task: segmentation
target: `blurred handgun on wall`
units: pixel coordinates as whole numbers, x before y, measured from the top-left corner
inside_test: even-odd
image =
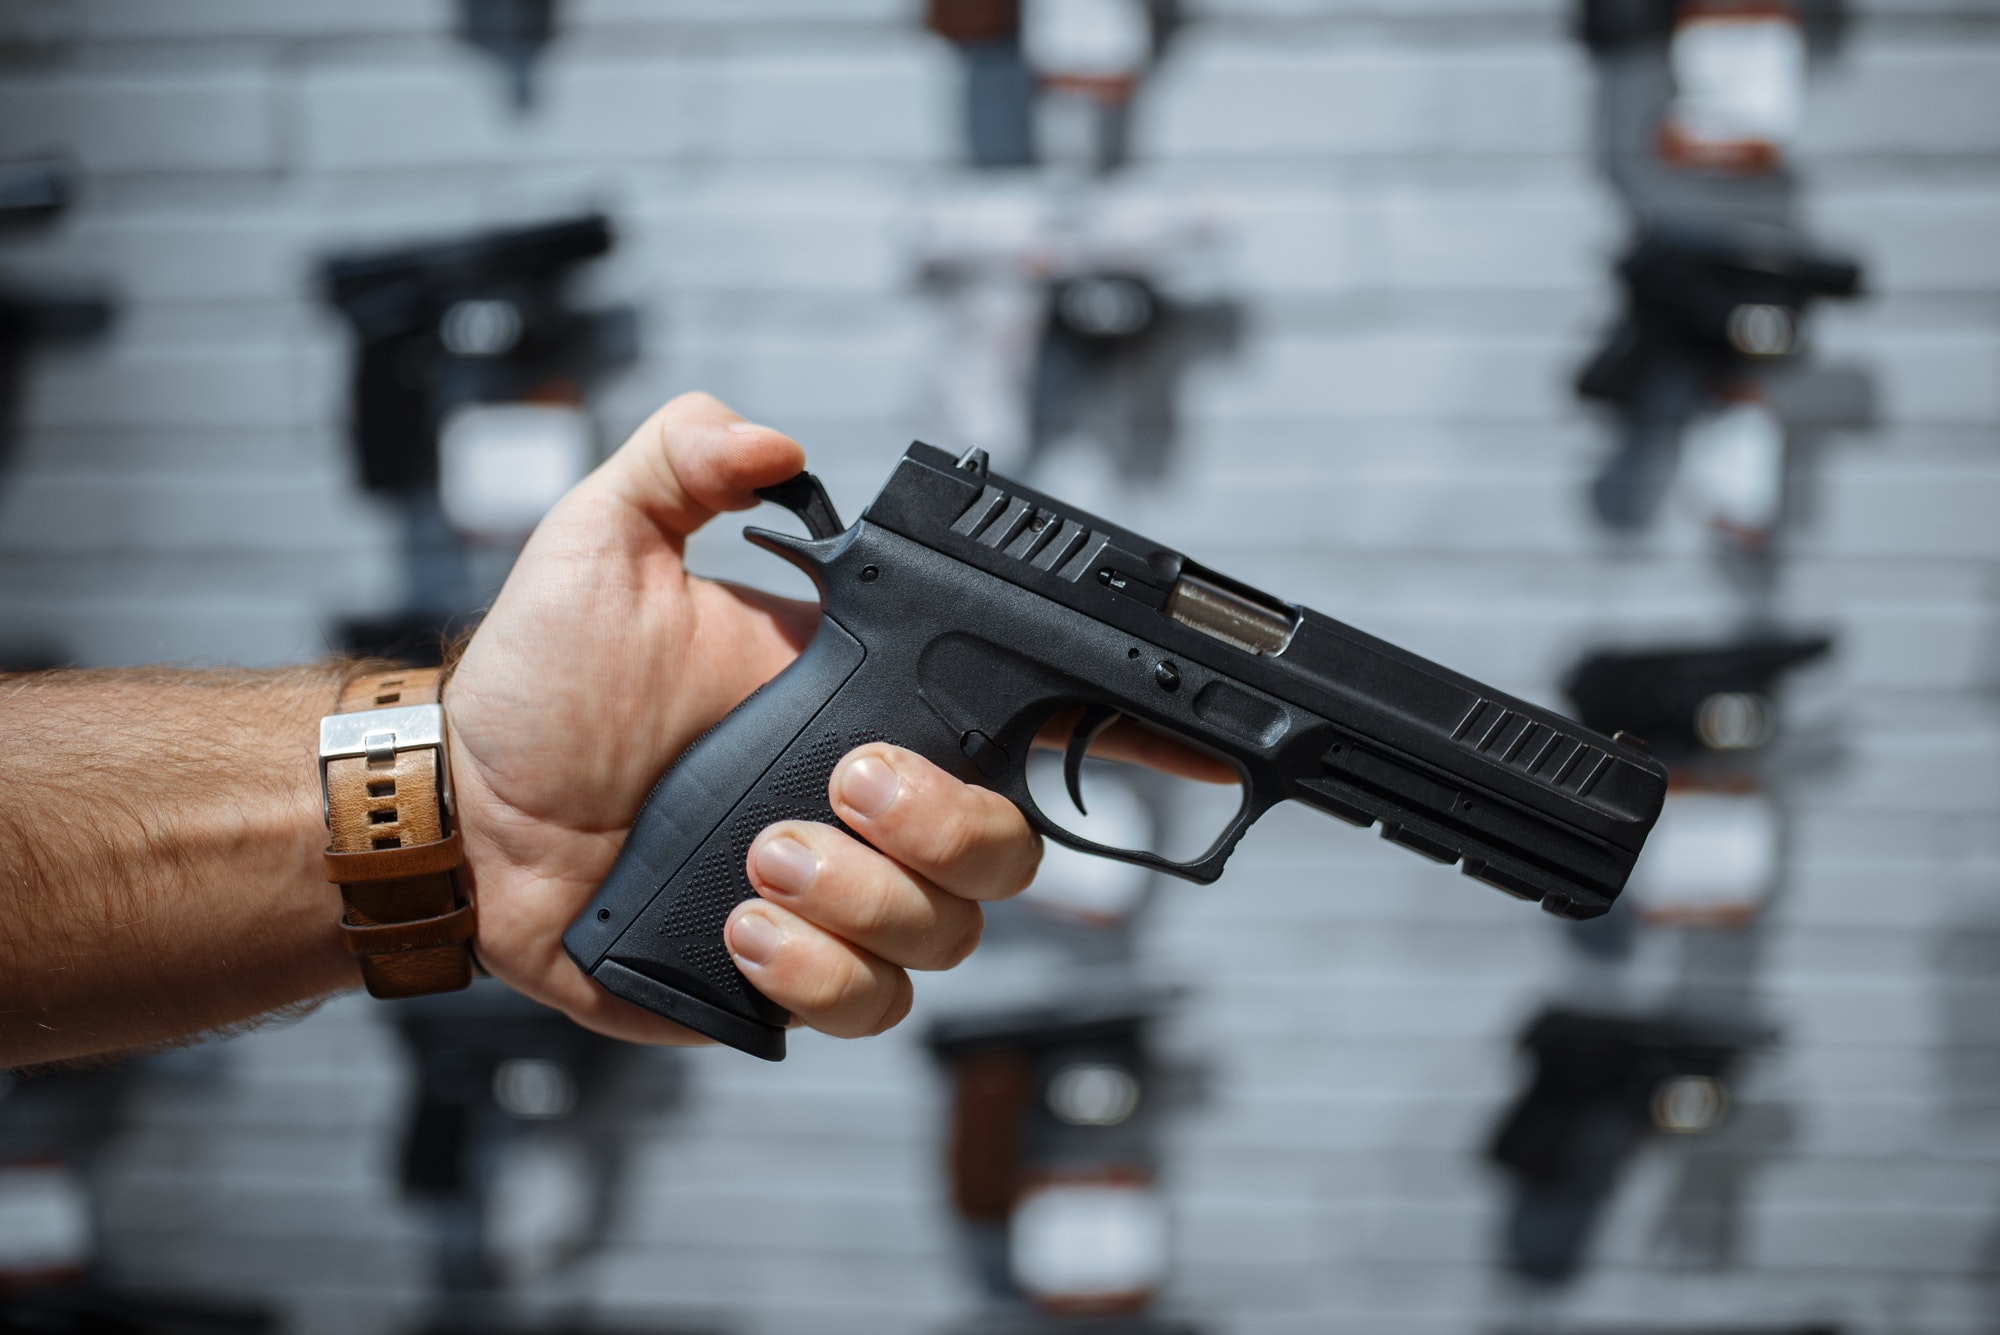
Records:
[[[928,1032],[928,1046],[952,1080],[947,1162],[949,1191],[975,1266],[994,1307],[985,1323],[965,1328],[983,1332],[1042,1317],[1142,1318],[1167,1277],[1172,1257],[1165,1203],[1157,1184],[1163,1075],[1147,1036],[1166,999],[1157,993],[1126,989],[1068,999],[1064,1004],[943,1019]],[[1148,1322],[1118,1329],[1161,1329]]]
[[[1651,1136],[1704,1136],[1722,1125],[1732,1106],[1731,1081],[1744,1053],[1773,1041],[1770,1030],[1724,1020],[1692,1017],[1603,1015],[1552,1007],[1531,1021],[1519,1044],[1535,1065],[1529,1083],[1504,1117],[1488,1152],[1514,1183],[1514,1201],[1506,1228],[1504,1252],[1508,1267],[1524,1277],[1558,1284],[1573,1278],[1582,1265],[1593,1226],[1631,1155]]]
[[[1619,264],[1626,308],[1576,380],[1579,396],[1612,406],[1620,417],[1620,440],[1592,487],[1597,516],[1614,529],[1633,530],[1648,523],[1671,482],[1677,461],[1688,467],[1698,506],[1711,526],[1741,544],[1761,545],[1778,526],[1784,505],[1785,427],[1762,383],[1770,370],[1792,364],[1807,350],[1807,313],[1817,299],[1854,297],[1860,289],[1860,268],[1852,261],[1815,254],[1776,236],[1752,233],[1730,236],[1660,229],[1645,236]]]
[[[522,542],[548,508],[595,463],[599,447],[584,399],[595,378],[632,360],[636,349],[636,317],[628,306],[586,311],[573,308],[566,289],[578,267],[610,251],[614,237],[605,217],[589,215],[549,224],[335,257],[322,266],[323,293],[349,323],[357,340],[350,427],[360,484],[404,507],[409,583],[404,612],[349,626],[341,637],[347,648],[416,661],[437,655],[441,629],[483,606],[497,589]]]

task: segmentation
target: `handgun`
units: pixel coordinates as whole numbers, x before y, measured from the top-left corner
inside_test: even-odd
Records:
[[[525,1138],[566,1126],[583,1129],[573,1142],[589,1156],[589,1170],[574,1189],[592,1204],[614,1172],[614,1138],[601,1134],[604,1094],[629,1049],[486,979],[463,991],[412,998],[392,1007],[392,1018],[412,1065],[399,1157],[400,1186],[406,1197],[426,1203],[433,1228],[436,1277],[446,1292],[460,1296],[489,1293],[508,1282],[508,1260],[520,1258],[521,1246],[510,1240],[502,1175]],[[598,1211],[591,1208],[580,1218],[545,1225],[538,1233],[559,1255],[596,1241]]]
[[[1159,1183],[1161,1115],[1173,1104],[1174,1068],[1160,1060],[1151,1034],[1175,998],[1171,990],[1126,984],[1040,997],[1026,1007],[941,1017],[930,1025],[924,1042],[951,1080],[945,1173],[966,1253],[996,1304],[1018,1311],[1024,1300],[1044,1316],[1137,1315],[1151,1306],[1172,1264]],[[1120,1322],[1115,1330],[1154,1330]]]
[[[24,288],[0,274],[0,468],[9,462],[26,361],[37,348],[54,344],[82,342],[101,335],[111,324],[115,310],[110,300],[96,293],[50,290],[39,283]],[[59,156],[0,163],[0,234],[47,226],[69,209],[76,192],[77,170],[70,160]]]
[[[24,368],[32,352],[46,345],[81,343],[105,333],[112,323],[115,308],[107,298],[93,294],[18,288],[0,278],[0,464],[9,456]]]
[[[567,220],[329,258],[321,267],[322,293],[353,328],[359,346],[353,374],[353,440],[365,489],[391,493],[438,484],[438,430],[449,409],[465,404],[528,401],[572,390],[595,375],[632,359],[637,324],[630,308],[577,311],[566,300],[564,286],[578,266],[609,253],[615,241],[608,220],[593,214]]]
[[[1760,234],[1738,236],[1655,227],[1619,262],[1627,307],[1576,380],[1579,397],[1613,405],[1624,417],[1624,438],[1593,487],[1593,502],[1600,517],[1614,527],[1631,529],[1647,523],[1666,489],[1684,429],[1702,407],[1755,367],[1792,359],[1804,349],[1807,312],[1815,299],[1853,297],[1860,291],[1861,271],[1853,261],[1817,255]]]
[[[1776,1032],[1764,1025],[1712,1017],[1596,1014],[1552,1007],[1533,1018],[1518,1043],[1536,1064],[1530,1083],[1504,1115],[1488,1154],[1515,1181],[1515,1200],[1505,1235],[1509,1267],[1526,1277],[1553,1282],[1567,1281],[1577,1273],[1596,1217],[1611,1193],[1622,1165],[1651,1133],[1681,1136],[1708,1134],[1720,1126],[1729,1113],[1731,1078],[1746,1053],[1774,1042]]]
[[[1282,602],[1138,535],[990,471],[983,451],[958,457],[915,442],[857,524],[844,528],[818,479],[804,473],[759,493],[802,519],[808,538],[749,528],[745,538],[803,568],[821,592],[822,620],[803,655],[687,748],[646,799],[607,878],[563,937],[569,956],[607,990],[723,1043],[770,1060],[782,1060],[787,1013],[757,992],[734,967],[722,939],[725,918],[752,891],[744,866],[749,844],[765,825],[792,818],[837,824],[826,797],[830,772],[844,753],[867,741],[889,741],[1010,799],[1040,834],[1086,853],[1123,859],[1204,884],[1216,880],[1244,831],[1280,800],[1296,800],[1362,827],[1379,822],[1383,836],[1570,919],[1602,915],[1620,891],[1662,805],[1667,772],[1634,738],[1603,736],[1310,610]],[[1027,783],[1028,754],[1045,724],[1080,709],[1063,762],[1072,800],[1085,751],[1106,725],[1127,716],[1227,762],[1242,783],[1241,805],[1211,846],[1191,861],[1100,845],[1060,827],[1038,807]]]
[[[1595,651],[1578,662],[1565,679],[1564,692],[1581,718],[1593,726],[1625,729],[1645,736],[1652,749],[1669,766],[1715,753],[1756,751],[1777,735],[1777,687],[1786,673],[1827,656],[1835,641],[1824,634],[1787,635],[1761,630],[1723,644]]]

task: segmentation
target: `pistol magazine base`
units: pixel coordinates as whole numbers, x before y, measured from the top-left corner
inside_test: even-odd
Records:
[[[606,960],[591,973],[595,981],[613,994],[707,1036],[727,1046],[768,1061],[782,1061],[786,1054],[786,1030],[747,1020],[659,982],[616,961]]]

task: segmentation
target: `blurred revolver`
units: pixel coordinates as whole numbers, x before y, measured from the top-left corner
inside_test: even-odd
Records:
[[[687,749],[646,800],[610,873],[563,939],[574,960],[608,990],[729,1045],[773,1061],[783,1058],[785,1015],[736,971],[723,942],[724,919],[751,893],[744,858],[759,829],[786,818],[836,823],[825,796],[832,767],[852,746],[879,739],[916,751],[964,780],[1000,791],[1045,835],[1073,848],[1212,883],[1248,826],[1280,800],[1295,799],[1382,835],[1568,918],[1593,918],[1611,906],[1661,808],[1667,772],[1632,739],[1605,737],[1316,613],[1277,600],[1135,534],[991,472],[980,450],[958,458],[916,442],[858,523],[844,529],[818,480],[808,473],[760,493],[803,519],[809,539],[752,528],[745,537],[805,569],[823,594],[823,621],[804,655]],[[1228,762],[1245,794],[1234,817],[1205,854],[1185,862],[1086,841],[1045,816],[1028,788],[1026,760],[1039,732],[1059,715],[1081,710],[1066,750],[1065,779],[1080,808],[1080,765],[1094,737],[1123,714]]]

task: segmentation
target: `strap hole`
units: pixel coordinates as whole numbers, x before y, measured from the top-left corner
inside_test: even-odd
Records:
[[[372,797],[380,797],[393,795],[396,791],[396,781],[393,777],[388,779],[369,780],[366,785],[367,794]]]
[[[393,807],[381,809],[374,809],[369,811],[369,820],[371,824],[383,824],[394,823],[397,819],[397,809]]]
[[[372,848],[378,850],[398,848],[402,847],[402,841],[399,836],[388,835],[386,836],[378,836],[372,839]]]
[[[393,704],[400,700],[400,691],[375,695],[375,702],[379,707]]]

